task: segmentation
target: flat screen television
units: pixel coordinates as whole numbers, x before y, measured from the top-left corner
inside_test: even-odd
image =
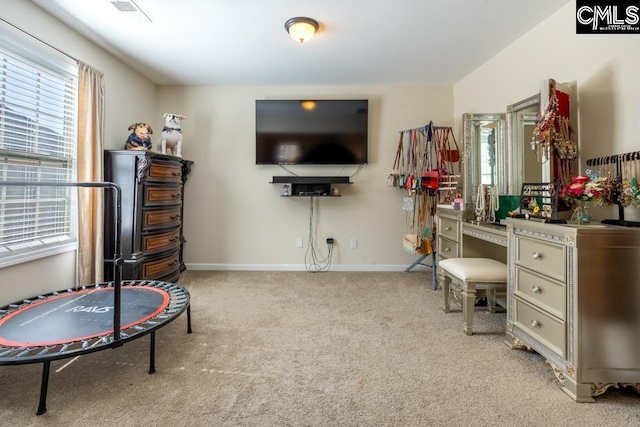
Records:
[[[256,164],[319,165],[331,165],[366,164],[368,159],[368,100],[256,100]]]

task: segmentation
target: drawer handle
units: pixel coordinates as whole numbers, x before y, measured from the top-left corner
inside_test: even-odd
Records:
[[[531,289],[532,289],[532,292],[537,294],[541,293],[541,288],[537,286],[533,285]]]
[[[538,321],[534,319],[535,320],[532,320],[530,324],[532,328],[539,328],[541,326],[539,321],[538,323]]]
[[[450,248],[449,247],[445,247],[447,248],[444,248],[444,252],[450,252]]]
[[[174,215],[176,216],[171,216],[170,219],[173,220],[178,220],[180,219],[180,215]]]
[[[451,227],[449,226],[447,226],[443,229],[446,231],[450,231],[451,229]]]
[[[171,194],[171,197],[175,199],[179,199],[181,196],[181,194],[179,193],[175,194]]]
[[[172,176],[175,176],[176,177],[181,175],[181,173],[179,172],[172,172]]]
[[[172,243],[178,241],[179,239],[178,237],[174,237],[176,238],[169,239],[169,243]]]
[[[542,258],[542,254],[537,252],[533,252],[532,254],[532,258],[536,260],[538,260]]]

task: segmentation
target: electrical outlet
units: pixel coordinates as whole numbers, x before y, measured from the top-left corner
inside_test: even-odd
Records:
[[[297,237],[295,240],[295,244],[296,248],[302,248],[303,246],[303,238],[301,237]]]
[[[328,238],[327,237],[326,242],[328,245],[333,245],[335,241],[333,238]]]
[[[357,249],[358,245],[358,239],[356,237],[352,237],[350,240],[350,248],[353,249]]]

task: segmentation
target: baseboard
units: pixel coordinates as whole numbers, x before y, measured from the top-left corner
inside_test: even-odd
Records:
[[[217,270],[224,271],[306,271],[305,264],[215,264],[193,263],[186,263],[187,270],[200,270],[213,271]],[[331,265],[329,271],[378,271],[382,272],[405,271],[408,265]],[[422,265],[417,265],[410,271],[430,271],[430,268]]]

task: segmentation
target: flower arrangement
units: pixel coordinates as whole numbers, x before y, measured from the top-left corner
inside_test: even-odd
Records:
[[[560,197],[565,200],[577,204],[588,202],[595,206],[603,206],[607,192],[608,186],[606,178],[588,175],[584,176],[576,176],[571,178],[571,183],[561,190]]]

